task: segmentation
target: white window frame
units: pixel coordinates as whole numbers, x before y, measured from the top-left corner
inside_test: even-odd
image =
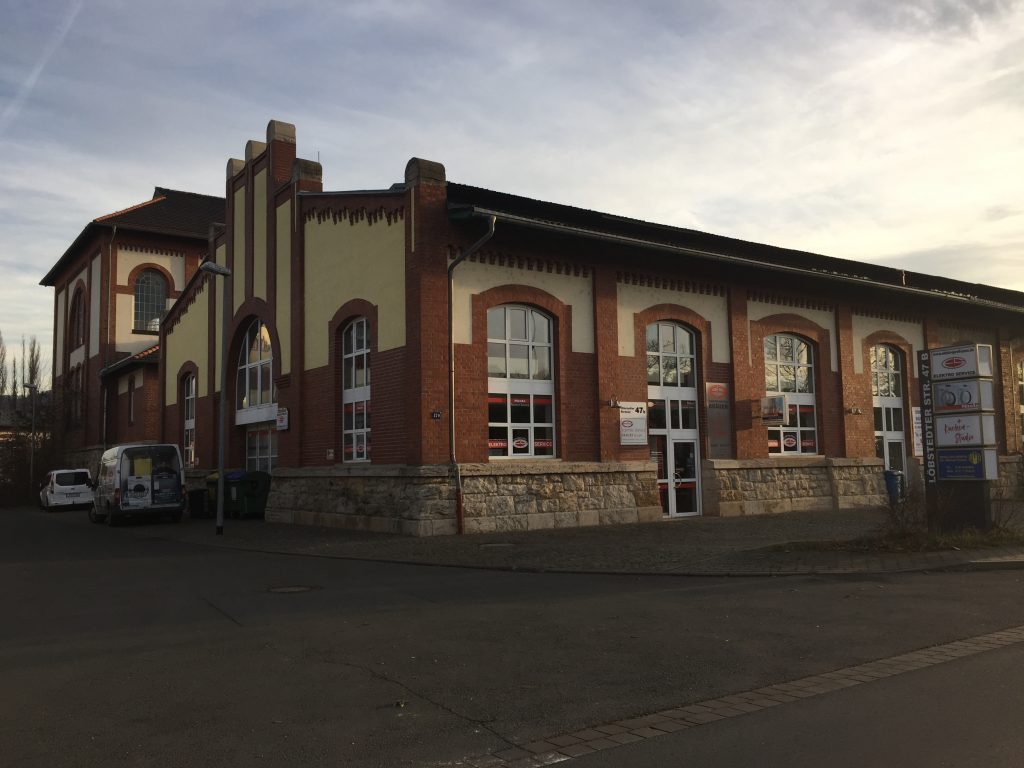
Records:
[[[197,466],[195,450],[196,444],[196,407],[197,377],[193,374],[187,374],[184,379],[182,389],[183,413],[183,456],[186,467],[191,468]]]
[[[133,330],[138,331],[159,331],[159,326],[165,310],[169,289],[165,276],[156,269],[147,268],[140,273],[136,280],[134,289]]]
[[[765,391],[767,396],[785,395],[788,407],[785,425],[768,427],[768,443],[769,457],[801,455],[821,455],[821,440],[819,431],[820,415],[816,400],[815,361],[815,346],[808,340],[791,333],[779,333],[766,336],[763,340],[765,376]],[[813,450],[804,444],[813,440]],[[787,445],[787,440],[795,439],[795,445]]]
[[[552,458],[556,456],[554,357],[555,349],[553,341],[554,321],[547,314],[528,306],[513,304],[504,304],[489,309],[487,313],[488,339],[488,450],[491,459]],[[523,408],[528,409],[528,420],[522,420]]]
[[[895,468],[905,472],[906,464],[906,438],[905,421],[907,413],[903,393],[904,388],[902,375],[903,355],[892,345],[880,344],[871,346],[869,353],[876,456],[884,460],[886,469]],[[891,443],[901,443],[899,462],[893,462],[891,455]]]
[[[243,337],[236,369],[236,397],[235,424],[240,425],[251,424],[269,421],[276,421],[277,411],[277,393],[274,381],[274,359],[271,338],[267,326],[258,318],[251,323]],[[255,402],[250,402],[250,391],[255,392]]]
[[[248,424],[246,428],[246,439],[245,443],[246,457],[246,471],[250,472],[255,471],[272,472],[277,465],[278,457],[278,442],[276,422],[267,422]]]
[[[367,318],[360,317],[353,320],[344,327],[342,334],[342,461],[350,463],[363,463],[371,461],[371,430],[370,327]]]

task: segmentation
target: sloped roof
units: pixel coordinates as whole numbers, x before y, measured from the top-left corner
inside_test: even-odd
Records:
[[[56,277],[77,254],[78,247],[99,229],[105,229],[134,232],[199,239],[205,241],[208,237],[210,225],[224,220],[225,198],[156,187],[152,198],[134,206],[96,218],[87,225],[41,281],[41,285],[51,286],[55,284]]]
[[[113,363],[100,371],[100,377],[104,377],[127,369],[144,365],[155,365],[159,363],[160,359],[160,345],[157,344],[128,357],[124,358]]]
[[[941,298],[991,303],[995,308],[1024,313],[1024,293],[1003,288],[967,282],[890,267],[779,247],[683,228],[675,227],[448,182],[447,186],[449,211],[453,217],[494,215],[506,222],[576,236],[613,239],[621,244],[728,261],[750,267],[778,268],[802,272],[821,278],[872,285]]]

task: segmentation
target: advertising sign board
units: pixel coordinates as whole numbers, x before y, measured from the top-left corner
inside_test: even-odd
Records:
[[[728,383],[707,382],[705,387],[707,410],[708,443],[709,451],[708,458],[715,459],[726,459],[732,457],[732,449],[733,431],[732,427],[730,390]]]
[[[996,439],[994,414],[968,414],[938,415],[934,417],[936,446],[940,448],[963,447],[977,447],[995,445]]]
[[[931,380],[935,381],[992,376],[992,345],[972,344],[930,350],[931,364]]]
[[[647,413],[647,402],[619,402],[620,445],[648,445]]]
[[[763,424],[767,426],[776,426],[785,425],[788,412],[786,396],[782,395],[772,396],[762,398],[761,403],[761,419]]]
[[[935,414],[994,411],[993,384],[991,380],[974,378],[976,379],[945,381],[933,384],[934,402]]]
[[[946,449],[938,451],[938,474],[940,480],[992,480],[997,478],[997,456],[995,448],[980,448],[978,449]]]

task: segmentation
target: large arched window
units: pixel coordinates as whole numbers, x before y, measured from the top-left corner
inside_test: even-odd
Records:
[[[183,429],[183,446],[185,467],[197,467],[196,454],[196,376],[192,374],[187,374],[182,381]]]
[[[242,340],[239,353],[236,383],[236,424],[246,425],[246,468],[250,471],[271,471],[277,463],[277,433],[276,428],[277,406],[277,393],[274,381],[274,364],[272,344],[269,330],[263,322],[256,318],[248,328]]]
[[[84,291],[79,288],[74,294],[70,307],[68,318],[68,332],[67,347],[69,351],[73,351],[85,343],[85,308],[86,304]]]
[[[161,273],[153,269],[146,269],[136,278],[134,294],[134,331],[158,331],[160,322],[165,311],[168,292],[167,282]]]
[[[816,426],[816,411],[814,369],[814,353],[811,344],[806,340],[792,334],[776,334],[764,338],[765,378],[765,389],[768,396],[785,395],[787,406],[784,424],[770,426],[768,430],[768,449],[770,455],[789,454],[818,454],[818,438]]]
[[[877,345],[870,348],[871,378],[876,456],[883,459],[887,469],[903,471],[905,462],[905,409],[903,397],[902,356],[898,349],[887,345]]]
[[[491,308],[487,314],[488,352],[488,448],[490,457],[550,457],[554,455],[554,400],[552,322],[545,314],[525,306],[505,305]]]
[[[347,462],[370,461],[370,452],[371,411],[370,406],[370,349],[369,326],[367,319],[359,317],[346,325],[342,333],[342,396],[343,418],[343,460]]]

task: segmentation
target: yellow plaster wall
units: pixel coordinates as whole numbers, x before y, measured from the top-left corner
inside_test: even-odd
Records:
[[[254,176],[253,242],[253,266],[254,296],[264,300],[267,298],[267,225],[266,204],[267,186],[267,171],[261,171]]]
[[[305,224],[305,369],[325,366],[328,362],[329,348],[328,325],[340,306],[354,298],[366,300],[378,307],[377,343],[379,352],[405,346],[405,223],[400,220],[392,224],[380,221],[371,225],[364,220],[351,225],[346,218],[335,222],[330,218],[321,221],[314,219]]]
[[[291,356],[290,352],[291,332],[291,285],[292,263],[291,242],[292,225],[291,221],[292,211],[292,204],[290,200],[277,207],[276,214],[276,326],[280,342],[279,359],[280,370],[282,375],[290,373]]]
[[[131,271],[142,264],[153,264],[164,268],[172,277],[174,285],[167,287],[171,290],[179,291],[183,289],[185,282],[184,275],[185,269],[183,256],[167,252],[138,251],[133,249],[119,248],[117,254],[117,286],[127,286]]]
[[[710,326],[712,363],[730,363],[731,355],[728,322],[728,305],[725,297],[652,287],[619,283],[617,289],[618,325],[618,355],[630,357],[635,355],[635,336],[634,315],[656,305],[671,304],[687,308],[707,320]]]
[[[177,376],[182,365],[190,361],[196,364],[200,374],[197,378],[197,397],[207,396],[208,340],[210,301],[208,289],[203,288],[198,291],[194,302],[182,311],[180,320],[174,328],[166,334],[165,354],[165,401],[168,406],[177,403],[178,385]]]
[[[911,344],[914,357],[910,360],[904,361],[905,365],[910,366],[912,370],[916,367],[916,353],[925,348],[924,341],[924,329],[921,323],[887,320],[854,314],[852,318],[853,347],[854,359],[854,371],[859,374],[864,372],[864,356],[862,348],[863,340],[868,336],[877,331],[888,331],[898,334]]]
[[[455,269],[453,304],[453,337],[457,344],[472,344],[472,296],[492,288],[504,285],[523,285],[538,288],[552,295],[572,308],[572,352],[593,353],[595,349],[592,280],[588,277],[551,273],[473,262],[464,262]]]
[[[154,334],[133,334],[134,314],[134,296],[129,294],[115,294],[116,323],[115,336],[115,349],[119,352],[127,352],[134,354],[150,347],[158,343],[158,336]]]
[[[234,196],[233,249],[233,311],[236,312],[245,299],[245,233],[246,229],[245,208],[245,187],[235,192]]]

